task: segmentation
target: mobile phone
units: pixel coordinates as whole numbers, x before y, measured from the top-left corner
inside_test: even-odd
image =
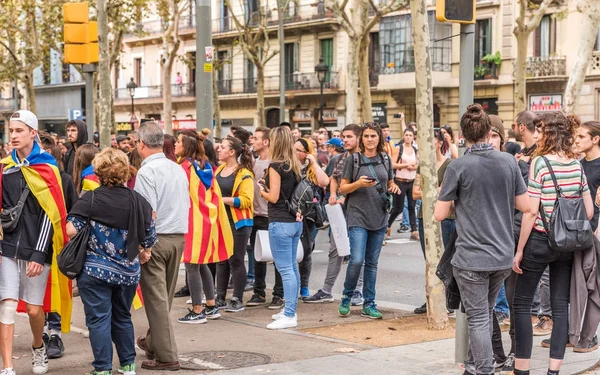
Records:
[[[269,192],[269,188],[268,188],[263,180],[259,180],[257,183],[262,187],[264,188],[264,189],[267,193]]]
[[[366,177],[367,180],[372,182],[376,181],[376,179],[372,177]]]

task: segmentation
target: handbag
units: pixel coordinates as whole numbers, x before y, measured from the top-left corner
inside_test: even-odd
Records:
[[[60,271],[70,279],[75,279],[83,270],[85,262],[91,225],[90,227],[90,217],[92,212],[94,197],[94,191],[92,191],[89,214],[86,221],[86,225],[68,242],[57,257],[57,264]]]
[[[23,210],[25,203],[30,191],[29,187],[26,185],[16,205],[13,207],[7,209],[3,209],[0,213],[0,219],[2,226],[3,230],[7,232],[12,232],[17,226]]]

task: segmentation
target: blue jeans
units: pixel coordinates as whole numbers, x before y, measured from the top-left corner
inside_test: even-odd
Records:
[[[507,315],[509,314],[509,308],[508,301],[506,296],[506,292],[504,284],[503,284],[500,289],[498,296],[496,300],[496,304],[494,308],[495,312],[501,312]]]
[[[282,278],[283,284],[285,305],[284,310],[284,315],[288,317],[293,317],[296,313],[298,297],[298,293],[300,285],[300,276],[296,259],[297,255],[298,242],[302,233],[302,222],[287,223],[281,222],[271,222],[269,225],[269,240],[274,262],[277,269],[280,273]]]
[[[61,332],[61,317],[58,313],[54,312],[51,312],[46,314],[46,323],[51,333],[57,332]]]
[[[375,300],[376,292],[375,288],[376,284],[378,261],[382,245],[385,235],[387,227],[374,231],[359,227],[350,227],[348,231],[350,243],[350,251],[351,253],[346,275],[343,294],[350,299],[356,287],[360,273],[361,268],[364,263],[364,275],[363,294],[365,306],[372,304]]]
[[[445,249],[449,241],[451,235],[454,231],[456,227],[455,220],[453,219],[446,219],[442,221],[441,220],[441,225],[442,237],[444,249]]]
[[[89,330],[89,337],[94,357],[92,365],[96,371],[112,371],[113,353],[112,342],[115,345],[121,367],[134,363],[136,354],[135,349],[134,330],[131,318],[130,310],[136,291],[136,285],[127,286],[108,283],[83,273],[77,278],[77,283],[83,304],[86,317],[86,324]]]

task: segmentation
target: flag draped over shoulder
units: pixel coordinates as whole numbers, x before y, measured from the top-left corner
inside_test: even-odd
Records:
[[[62,332],[70,332],[70,326],[72,306],[71,281],[58,270],[56,258],[68,241],[66,230],[66,219],[67,215],[60,173],[55,159],[49,154],[40,149],[36,142],[30,155],[20,162],[14,149],[12,154],[1,161],[7,173],[13,168],[20,169],[30,190],[51,222],[53,230],[52,244],[53,248],[52,264],[44,300],[44,312],[56,312],[60,314],[62,319]],[[19,304],[24,308],[22,300]]]
[[[96,176],[92,165],[90,165],[82,171],[82,191],[92,191],[98,188],[100,185],[98,177]]]
[[[233,252],[233,237],[231,228],[222,198],[220,189],[213,174],[212,166],[207,162],[202,170],[197,162],[189,159],[181,164],[185,171],[189,181],[190,197],[189,223],[188,232],[185,237],[185,246],[182,259],[183,263],[201,264],[214,263],[224,261],[230,258]]]

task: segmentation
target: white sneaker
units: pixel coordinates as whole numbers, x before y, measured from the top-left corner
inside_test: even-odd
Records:
[[[192,304],[192,300],[190,299],[189,298],[186,302],[186,304]]]
[[[294,315],[294,317],[288,317],[284,315],[280,318],[271,323],[272,324],[267,325],[267,329],[275,330],[276,329],[281,329],[292,328],[297,326],[297,315]]]
[[[49,367],[48,366],[48,360],[46,352],[46,348],[44,344],[41,348],[37,349],[32,348],[32,370],[33,374],[38,375],[44,374],[48,372]]]
[[[12,368],[6,368],[0,371],[0,375],[16,375],[16,373],[14,369]]]
[[[280,312],[277,313],[272,315],[272,320],[277,320],[284,316],[284,308],[281,308]]]

